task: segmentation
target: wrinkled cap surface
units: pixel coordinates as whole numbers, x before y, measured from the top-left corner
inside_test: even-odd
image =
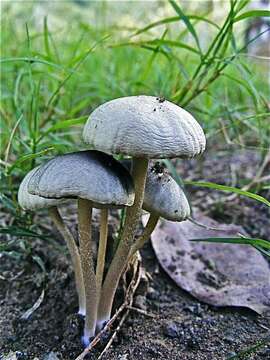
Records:
[[[176,182],[168,173],[164,171],[163,167],[157,162],[155,165],[149,167],[147,174],[143,204],[143,209],[151,213],[155,213],[159,216],[172,221],[182,221],[187,219],[190,215],[190,207],[184,192]],[[123,160],[122,162],[125,167],[130,170],[131,168],[131,160]]]
[[[206,141],[204,133],[201,127],[191,114],[180,107],[168,101],[157,97],[140,95],[120,98],[105,103],[94,110],[88,119],[83,132],[83,137],[84,141],[95,149],[112,154],[123,154],[136,157],[157,158],[193,157],[203,152],[205,148]]]
[[[28,184],[30,179],[38,169],[38,167],[37,167],[33,169],[25,176],[20,185],[18,193],[18,202],[21,207],[25,210],[36,210],[44,208],[47,208],[61,204],[64,200],[62,199],[48,199],[41,197],[37,195],[31,195],[28,191]]]
[[[132,178],[128,171],[116,160],[111,156],[98,151],[81,151],[57,156],[40,167],[33,175],[30,179],[28,186],[28,191],[32,194],[48,198],[79,198],[91,200],[95,207],[114,205],[119,206],[131,206],[134,201],[134,191]]]

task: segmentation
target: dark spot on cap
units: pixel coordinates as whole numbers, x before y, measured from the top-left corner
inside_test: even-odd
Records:
[[[166,100],[165,97],[161,96],[159,97],[158,97],[155,99],[159,101],[159,103],[162,103]]]
[[[183,250],[177,250],[176,253],[177,255],[184,256],[185,255],[185,251]]]
[[[174,213],[178,213],[178,210],[175,210]]]
[[[155,113],[156,109],[155,107],[153,111],[154,111]]]
[[[175,272],[177,268],[176,267],[175,265],[171,264],[168,266],[168,270],[171,272]]]
[[[151,168],[151,172],[153,172],[158,175],[159,174],[163,174],[164,172],[164,167],[165,169],[164,165],[159,162],[156,162]]]

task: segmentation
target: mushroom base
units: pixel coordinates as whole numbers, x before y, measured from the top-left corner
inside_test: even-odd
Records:
[[[97,320],[96,327],[96,332],[100,332],[110,320],[110,314],[108,314],[108,315],[101,318]]]
[[[89,331],[84,331],[84,333],[82,337],[81,338],[82,346],[83,344],[84,348],[88,347],[93,339],[94,337],[94,335],[92,331],[91,332]]]
[[[86,311],[85,307],[83,308],[79,308],[78,313],[78,315],[80,315],[84,317],[86,315]]]

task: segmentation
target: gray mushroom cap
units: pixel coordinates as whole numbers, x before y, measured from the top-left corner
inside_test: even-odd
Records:
[[[38,171],[39,167],[37,167],[33,169],[25,176],[20,185],[18,193],[18,202],[21,207],[25,210],[36,210],[44,208],[48,208],[53,206],[57,206],[65,201],[62,199],[48,199],[41,197],[37,195],[33,195],[28,192],[28,186],[30,178],[34,175],[36,171]]]
[[[157,162],[156,164],[148,169],[143,204],[143,209],[151,213],[153,213],[168,220],[175,221],[185,221],[190,215],[190,207],[184,192],[172,177],[166,172],[163,169]],[[131,166],[131,160],[123,160],[122,162],[125,167],[130,170]]]
[[[94,110],[87,121],[83,131],[83,137],[84,141],[95,149],[112,154],[123,154],[136,157],[155,158],[193,157],[203,152],[205,148],[206,141],[204,133],[201,127],[191,114],[180,107],[168,101],[151,96],[140,96],[123,97],[105,103]]]
[[[93,202],[93,207],[126,206],[131,206],[134,201],[134,191],[132,178],[128,171],[116,160],[111,156],[98,151],[81,151],[57,156],[40,167],[32,176],[29,181],[28,190],[31,194],[49,198],[78,198],[87,199]]]

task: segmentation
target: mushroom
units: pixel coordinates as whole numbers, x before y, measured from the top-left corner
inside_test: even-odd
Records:
[[[138,238],[132,246],[130,253],[130,258],[138,250],[140,249],[149,238],[155,227],[160,217],[161,217],[167,220],[180,222],[186,220],[190,215],[190,208],[189,203],[182,188],[177,183],[165,170],[158,162],[151,166],[148,170],[145,188],[144,197],[142,208],[151,214],[142,235]],[[120,162],[130,171],[131,166],[131,160],[124,160]]]
[[[178,106],[164,99],[144,95],[119,98],[108,102],[98,107],[89,117],[83,131],[83,140],[93,148],[111,154],[120,154],[132,156],[133,164],[132,174],[135,188],[135,198],[133,206],[127,209],[125,222],[122,233],[122,237],[104,281],[98,313],[98,327],[110,319],[112,305],[116,289],[122,272],[126,266],[131,247],[133,243],[136,229],[139,222],[144,196],[144,192],[149,159],[154,158],[158,159],[179,157],[181,158],[197,156],[204,151],[206,142],[203,130],[191,114]]]
[[[28,185],[30,180],[39,169],[39,166],[33,169],[25,176],[20,185],[18,193],[18,202],[21,207],[25,210],[29,210],[33,211],[45,208],[48,208],[49,214],[52,220],[56,227],[63,237],[65,241],[68,248],[70,254],[75,275],[76,290],[77,290],[79,301],[79,309],[78,313],[85,316],[85,294],[83,280],[80,257],[77,245],[73,236],[71,232],[64,222],[61,216],[57,206],[64,202],[66,199],[57,198],[59,199],[54,198],[48,199],[41,197],[37,195],[31,195],[28,191]]]
[[[47,198],[78,198],[78,223],[81,263],[84,283],[86,302],[86,314],[83,341],[86,346],[89,342],[89,339],[95,335],[97,311],[97,304],[103,276],[107,236],[107,223],[108,213],[107,209],[114,206],[118,207],[131,206],[134,201],[133,181],[128,171],[116,160],[111,156],[98,151],[81,151],[55,157],[39,168],[30,179],[28,186],[28,190],[31,194],[41,196]],[[102,209],[100,239],[97,264],[97,276],[95,275],[91,241],[91,229],[92,209],[93,207]]]

